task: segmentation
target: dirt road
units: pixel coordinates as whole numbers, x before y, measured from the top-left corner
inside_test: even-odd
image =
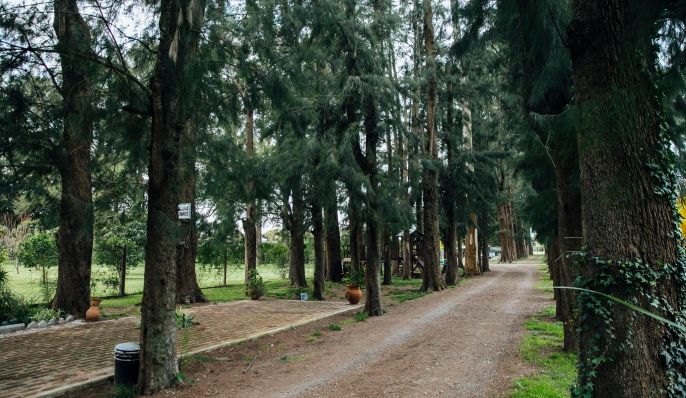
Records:
[[[342,331],[328,331],[324,322],[278,334],[236,347],[223,349],[213,353],[204,361],[191,365],[188,371],[195,383],[164,392],[159,396],[284,397],[337,397],[356,396],[421,397],[430,396],[453,397],[502,397],[510,387],[512,379],[529,371],[518,355],[518,346],[523,332],[521,326],[525,319],[552,301],[534,288],[537,278],[537,265],[531,264],[494,265],[491,272],[482,277],[472,278],[464,285],[391,307],[384,316],[345,325]],[[244,375],[243,371],[258,350],[258,355],[250,369]]]

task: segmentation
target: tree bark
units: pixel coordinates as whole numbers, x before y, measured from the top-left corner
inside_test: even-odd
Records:
[[[176,303],[185,304],[207,301],[197,282],[196,269],[195,270],[198,238],[197,234],[195,197],[196,193],[196,171],[195,166],[197,142],[195,124],[190,121],[185,121],[185,125],[182,130],[179,144],[180,152],[180,182],[177,203],[191,203],[191,219],[184,222],[181,227],[182,232],[181,243],[177,248],[176,295]],[[194,56],[197,50],[189,48],[189,56]]]
[[[653,38],[656,22],[663,14],[665,3],[609,0],[575,0],[573,19],[568,32],[572,63],[576,105],[579,113],[578,145],[580,169],[583,242],[587,256],[582,268],[583,286],[615,296],[678,322],[677,313],[682,312],[685,296],[684,265],[679,246],[681,237],[676,233],[675,188],[670,146],[662,117],[662,104],[654,68],[657,63]],[[684,334],[650,317],[639,315],[628,308],[603,301],[604,312],[598,311],[590,298],[581,295],[579,386],[587,386],[586,396],[605,397],[647,397],[678,396],[683,394],[686,365],[673,360],[677,354],[683,361]],[[660,302],[659,307],[651,306],[651,302]]]
[[[312,220],[314,244],[314,273],[313,294],[313,298],[317,300],[323,300],[325,290],[324,277],[326,264],[325,263],[324,238],[324,229],[321,204],[317,198],[314,198],[311,204],[312,208]]]
[[[555,168],[557,195],[557,211],[559,246],[561,251],[559,259],[559,274],[558,283],[562,286],[574,286],[576,277],[578,273],[578,268],[571,253],[581,250],[582,223],[581,206],[581,193],[577,185],[579,176],[577,151],[569,148],[560,149],[555,157],[556,161]],[[564,329],[564,350],[570,352],[578,352],[578,341],[576,329],[577,323],[575,312],[576,302],[576,292],[562,288],[559,292],[560,306],[560,319],[563,323]]]
[[[458,281],[458,256],[456,244],[457,244],[457,227],[454,215],[454,207],[451,206],[445,210],[447,211],[446,218],[446,230],[444,243],[446,254],[446,264],[445,281],[447,286],[455,286]]]
[[[392,243],[388,231],[386,227],[383,240],[384,253],[383,274],[383,278],[382,285],[391,285],[393,272],[392,267]]]
[[[379,220],[378,197],[379,184],[377,180],[377,148],[379,137],[378,115],[375,101],[369,97],[365,99],[365,111],[364,124],[366,141],[365,146],[365,153],[363,157],[358,153],[357,160],[359,165],[367,176],[370,188],[366,193],[366,223],[367,229],[366,238],[366,295],[365,310],[369,316],[379,316],[383,314],[380,297],[379,262]]]
[[[248,283],[251,270],[255,270],[257,265],[257,252],[256,207],[252,197],[254,194],[254,181],[247,181],[247,195],[251,198],[246,205],[246,214],[242,222],[244,233],[244,254],[245,282]],[[254,157],[254,110],[249,107],[245,109],[246,118],[245,139],[245,151],[249,158]]]
[[[120,264],[120,271],[119,294],[120,297],[123,297],[127,294],[125,293],[126,287],[126,279],[127,257],[127,246],[122,246],[122,252]]]
[[[423,282],[420,290],[425,292],[431,289],[435,291],[443,290],[446,286],[440,271],[439,213],[438,175],[434,167],[425,164],[422,175],[424,228],[424,246],[423,251],[424,263]],[[427,110],[425,152],[425,157],[428,162],[434,163],[438,161],[437,137],[435,120],[436,112],[437,91],[434,35],[432,19],[432,7],[431,0],[424,0],[424,12],[423,16],[424,28],[424,39],[426,55],[426,66],[428,77]]]
[[[93,139],[93,114],[92,105],[94,101],[91,85],[92,65],[83,60],[91,53],[91,42],[90,29],[79,12],[76,0],[54,0],[54,29],[58,40],[57,49],[59,53],[62,71],[63,125],[61,151],[58,157],[58,167],[61,179],[61,193],[59,215],[60,223],[57,235],[59,259],[57,289],[52,304],[53,308],[60,309],[81,318],[89,307],[92,251],[93,243],[93,210],[90,150]]]
[[[144,290],[141,307],[139,388],[143,394],[152,394],[173,384],[177,373],[175,312],[177,257],[177,247],[182,237],[182,230],[177,219],[178,191],[181,183],[180,154],[179,146],[188,117],[192,94],[190,84],[186,84],[189,65],[193,60],[196,46],[200,29],[203,22],[205,3],[200,0],[173,1],[163,0],[160,5],[160,16],[159,23],[160,39],[154,74],[151,82],[152,100],[152,125],[150,151],[148,198],[147,240],[145,254]]]
[[[289,273],[291,280],[291,285],[297,287],[307,287],[305,271],[304,215],[304,202],[302,188],[302,176],[294,176],[289,182],[292,202],[290,206],[288,202],[288,195],[285,199],[284,207],[287,208],[285,217],[286,225],[290,235],[289,244]]]
[[[343,272],[341,254],[341,243],[339,222],[338,215],[338,206],[335,183],[332,181],[325,186],[325,203],[324,207],[325,217],[324,222],[325,226],[326,240],[327,276],[333,282],[341,283],[343,276]]]

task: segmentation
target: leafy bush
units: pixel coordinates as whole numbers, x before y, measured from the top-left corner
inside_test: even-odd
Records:
[[[47,283],[47,269],[58,265],[58,250],[55,238],[54,231],[44,231],[35,233],[24,240],[19,246],[18,258],[23,265],[28,268],[38,269],[42,269],[42,279],[43,283]]]
[[[175,314],[176,328],[179,329],[185,329],[190,327],[194,325],[195,324],[193,315],[188,315],[179,310],[176,310]]]
[[[286,278],[288,270],[288,247],[282,243],[262,243],[260,246],[260,260],[262,264],[273,264],[277,269],[281,278]]]
[[[106,275],[100,275],[92,280],[103,283],[106,288],[114,290],[119,288],[122,282],[120,277],[123,265],[125,276],[128,270],[140,264],[144,259],[145,231],[145,222],[141,219],[130,219],[125,221],[117,217],[110,217],[99,223],[98,228],[99,232],[94,247],[94,255],[96,263],[107,266],[108,271]]]
[[[12,323],[16,322],[29,323],[32,313],[32,306],[25,300],[12,294],[7,286],[8,278],[8,272],[0,267],[0,322],[4,322],[6,321]]]
[[[29,323],[35,311],[29,302],[13,294],[5,288],[0,288],[0,322],[19,323]]]
[[[253,300],[257,300],[266,294],[266,288],[263,282],[262,278],[259,274],[256,269],[251,269],[249,275],[249,279],[245,286],[245,294]]]
[[[356,286],[360,287],[365,286],[365,272],[364,268],[360,267],[358,271],[351,270],[345,274],[343,279],[343,283],[348,286]]]
[[[58,319],[64,315],[62,311],[50,308],[41,308],[36,310],[31,318],[33,320],[37,322],[44,321],[48,321],[54,318]]]

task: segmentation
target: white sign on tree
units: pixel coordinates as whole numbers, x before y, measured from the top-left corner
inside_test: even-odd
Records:
[[[191,203],[181,203],[177,206],[178,214],[178,219],[181,220],[190,220],[192,217],[192,210]]]

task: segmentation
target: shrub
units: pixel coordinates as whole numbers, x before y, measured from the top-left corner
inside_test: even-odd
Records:
[[[266,288],[263,282],[262,278],[259,274],[256,269],[251,269],[249,274],[249,278],[245,285],[245,294],[253,300],[257,300],[261,297],[266,293]]]
[[[365,286],[365,271],[362,267],[357,271],[352,270],[346,273],[343,279],[343,283],[348,286],[356,286],[360,287]]]
[[[331,323],[328,325],[328,329],[331,331],[338,331],[342,330],[342,328],[339,324],[335,323]]]
[[[42,231],[34,234],[25,239],[19,246],[18,258],[23,265],[28,268],[38,269],[42,269],[42,282],[47,284],[47,269],[57,266],[58,262],[58,250],[54,234],[54,231]]]
[[[44,321],[48,321],[52,319],[58,319],[63,316],[63,311],[50,308],[41,308],[36,310],[31,318],[33,320],[37,322]]]
[[[277,267],[283,279],[285,278],[288,270],[288,247],[282,243],[262,243],[260,246],[260,260],[262,264],[271,264]]]
[[[29,322],[33,311],[30,304],[25,300],[17,296],[12,294],[7,286],[8,274],[6,270],[0,268],[0,322],[4,322],[6,321],[10,323],[18,322],[27,323]]]
[[[193,315],[188,315],[179,310],[176,310],[175,314],[176,328],[179,329],[185,329],[190,327],[194,325],[195,324]]]

